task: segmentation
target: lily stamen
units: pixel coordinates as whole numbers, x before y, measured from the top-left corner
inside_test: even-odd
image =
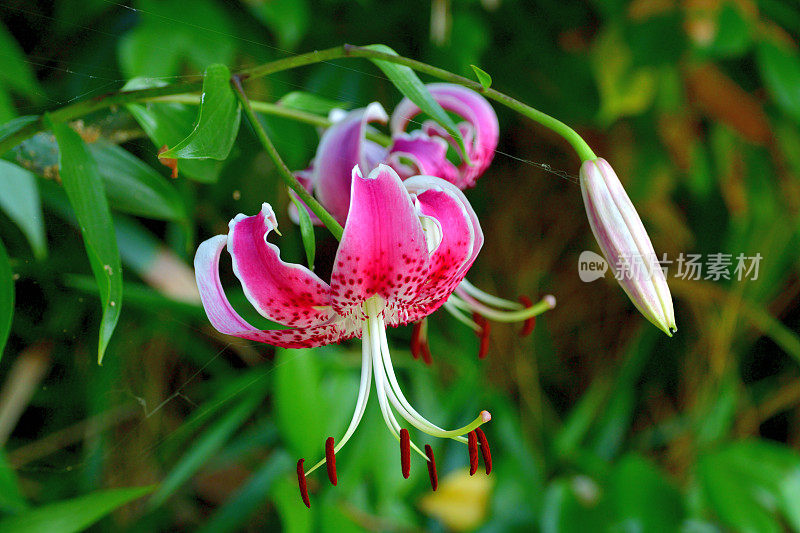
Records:
[[[474,430],[468,433],[468,447],[470,467],[470,474],[471,476],[475,474],[477,470],[478,464],[478,451],[477,436]]]
[[[425,447],[425,452],[428,460],[427,463],[428,471],[431,484],[432,491],[436,491],[438,487],[438,477],[436,467],[435,460],[432,448],[430,445],[426,444]]]
[[[402,474],[405,479],[408,479],[410,472],[410,438],[408,430],[403,427],[400,432],[400,436],[401,464]]]
[[[477,436],[480,446],[481,453],[484,461],[485,467],[485,472],[487,475],[490,474],[492,467],[492,463],[491,452],[489,446],[488,441],[484,433],[481,428],[476,428],[475,432]]]
[[[307,508],[310,508],[310,501],[307,488],[306,476],[303,467],[304,459],[302,458],[298,460],[296,471],[297,470],[298,483],[303,503],[305,504]]]
[[[337,485],[337,478],[335,458],[334,439],[333,437],[329,437],[326,441],[326,462],[327,470],[330,482],[335,486]]]

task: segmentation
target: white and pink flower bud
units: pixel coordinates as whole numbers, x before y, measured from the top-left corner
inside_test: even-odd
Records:
[[[651,242],[639,216],[612,167],[602,157],[583,162],[580,172],[581,189],[590,225],[602,252],[620,284],[639,311],[650,321],[670,336],[677,330],[670,291]]]

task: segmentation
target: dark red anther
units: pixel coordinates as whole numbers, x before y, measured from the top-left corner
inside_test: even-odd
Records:
[[[421,342],[420,347],[423,360],[426,365],[432,365],[432,355],[428,343],[426,339]]]
[[[310,509],[310,501],[308,493],[306,479],[304,470],[303,466],[304,460],[302,458],[298,460],[297,467],[297,474],[299,487],[301,496],[304,504]]]
[[[329,437],[326,441],[325,447],[326,451],[326,465],[329,479],[333,486],[337,485],[337,478],[335,458],[334,441],[334,437]]]
[[[470,475],[474,475],[476,473],[478,465],[478,451],[477,436],[475,431],[468,432],[468,447],[469,451],[470,471]]]
[[[427,463],[428,471],[432,489],[434,491],[436,491],[438,487],[438,478],[434,456],[431,445],[425,444],[425,452],[428,459]]]
[[[473,320],[481,329],[476,332],[480,340],[479,351],[478,355],[479,359],[484,359],[488,353],[489,345],[490,322],[484,317],[477,313],[473,313]]]
[[[485,466],[485,471],[487,475],[490,474],[492,467],[492,463],[491,454],[489,446],[488,441],[484,433],[480,428],[476,428],[475,432],[479,441],[480,445],[481,452]]]
[[[414,359],[419,359],[421,355],[424,362],[428,365],[432,364],[432,355],[426,337],[423,335],[425,318],[414,324],[412,332],[411,345],[411,352]]]
[[[422,320],[414,323],[412,332],[411,343],[411,352],[414,359],[419,359],[420,355],[420,338],[422,326]]]
[[[525,337],[531,334],[535,326],[536,320],[536,316],[528,318],[525,322],[519,334],[521,337]],[[518,298],[518,301],[523,304],[527,308],[532,307],[533,303],[528,297],[523,295]]]
[[[400,441],[401,461],[401,465],[403,477],[407,479],[410,474],[410,438],[408,430],[403,427],[400,431]]]
[[[171,179],[177,179],[178,175],[178,160],[173,158],[159,158],[159,162],[165,166],[171,169]],[[159,149],[158,153],[159,155],[165,152],[170,148],[165,144]]]

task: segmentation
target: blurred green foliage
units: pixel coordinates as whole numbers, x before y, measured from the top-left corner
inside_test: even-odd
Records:
[[[0,9],[0,140],[31,123],[30,115],[52,112],[52,129],[24,141],[0,159],[0,395],[0,531],[175,531],[327,531],[464,529],[486,531],[800,531],[800,322],[798,258],[800,191],[800,6],[780,0],[605,1],[436,0],[403,2],[307,0],[175,1],[62,0],[55,2],[5,2]],[[465,450],[448,442],[433,442],[441,477],[439,492],[430,493],[422,461],[412,460],[411,479],[402,480],[396,447],[372,401],[354,438],[338,455],[339,485],[331,488],[317,472],[309,478],[313,509],[302,506],[293,475],[295,459],[317,460],[327,437],[343,431],[356,398],[360,356],[357,342],[313,350],[280,350],[218,335],[197,303],[190,263],[198,241],[224,231],[235,213],[255,213],[265,200],[280,208],[283,258],[302,263],[309,254],[284,212],[289,198],[248,125],[240,128],[233,100],[204,118],[220,135],[192,133],[198,113],[197,101],[142,102],[96,112],[69,124],[59,121],[56,109],[112,91],[199,80],[211,66],[204,90],[225,93],[223,64],[232,71],[344,42],[387,45],[402,55],[425,61],[499,89],[575,127],[621,176],[658,250],[674,261],[681,253],[762,255],[758,279],[682,280],[669,265],[679,331],[673,340],[662,336],[639,316],[613,281],[584,284],[576,274],[577,255],[594,247],[574,177],[578,164],[565,142],[499,107],[502,135],[495,162],[469,195],[488,240],[469,279],[500,295],[554,293],[560,305],[540,319],[532,337],[520,339],[511,327],[495,326],[488,360],[477,361],[475,335],[444,313],[435,314],[429,327],[435,365],[426,368],[407,354],[409,330],[390,332],[399,377],[418,410],[440,425],[460,425],[481,408],[493,412],[487,430],[496,464],[491,476],[465,476]],[[401,98],[383,70],[353,59],[328,62],[255,80],[247,86],[249,98],[324,115],[333,106],[356,108],[378,99],[388,109]],[[319,139],[314,126],[263,113],[268,132],[291,169],[305,168]],[[182,143],[183,155],[214,145],[217,159],[181,159],[175,181],[157,150]],[[323,276],[336,246],[327,231],[316,229],[316,266]],[[241,292],[230,290],[235,308],[258,325]],[[100,331],[106,357],[96,365]]]

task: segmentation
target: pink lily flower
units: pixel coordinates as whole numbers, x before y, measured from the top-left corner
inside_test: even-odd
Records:
[[[389,151],[389,161],[403,178],[413,174],[435,175],[452,182],[461,189],[473,187],[478,179],[492,162],[499,137],[499,126],[497,117],[491,105],[479,94],[462,86],[448,83],[433,83],[425,86],[442,108],[465,118],[457,127],[463,138],[470,162],[462,161],[457,167],[446,158],[448,144],[458,151],[455,141],[436,121],[428,120],[422,123],[421,129],[406,133],[407,126],[422,110],[410,100],[405,97],[395,109],[391,118],[390,126],[394,142]],[[403,159],[407,160],[412,164],[402,164]]]
[[[420,109],[407,98],[400,102],[391,117],[392,144],[388,149],[365,137],[371,123],[386,123],[389,119],[381,104],[374,102],[363,108],[340,114],[334,124],[323,133],[314,159],[309,168],[295,173],[298,179],[340,223],[345,224],[350,198],[351,171],[354,164],[370,169],[382,161],[392,167],[403,179],[419,174],[435,176],[452,183],[460,189],[471,187],[492,161],[499,134],[497,118],[490,104],[476,92],[458,85],[438,83],[426,85],[431,94],[443,108],[466,118],[459,125],[472,165],[461,163],[458,167],[447,159],[448,144],[455,147],[455,141],[435,122],[425,121],[420,129],[407,134],[406,129]],[[532,331],[535,317],[555,306],[555,298],[549,294],[534,305],[526,296],[515,302],[485,293],[464,280],[444,305],[445,309],[460,321],[473,329],[480,339],[479,358],[485,357],[489,347],[490,321],[525,323],[520,333],[525,336]],[[427,339],[427,324],[424,318],[414,326],[411,345],[412,354],[429,364],[432,360]],[[296,208],[293,203],[290,207],[290,218],[298,222]],[[313,221],[319,225],[318,220],[309,212]]]
[[[445,430],[431,423],[413,408],[400,389],[390,358],[386,329],[419,320],[441,306],[466,274],[482,246],[483,236],[477,217],[461,191],[453,185],[435,177],[415,176],[403,182],[389,166],[379,165],[365,179],[356,165],[349,183],[349,210],[329,284],[306,267],[281,261],[278,247],[266,241],[269,233],[278,227],[271,205],[265,203],[257,216],[238,215],[229,223],[229,234],[212,237],[200,245],[195,256],[195,272],[204,308],[213,326],[222,333],[286,348],[315,347],[356,337],[362,337],[362,369],[358,398],[350,424],[336,446],[331,436],[325,444],[326,456],[306,472],[301,458],[296,466],[302,499],[310,507],[305,479],[307,474],[326,463],[330,480],[336,485],[335,455],[353,435],[365,410],[373,375],[380,408],[389,431],[400,443],[403,474],[408,477],[410,448],[427,460],[434,490],[436,473],[431,447],[424,452],[413,443],[395,415],[395,410],[406,423],[429,435],[471,443],[467,436],[492,417],[483,410],[473,422],[459,429]],[[230,306],[219,279],[220,252],[227,246],[234,270],[250,303],[265,317],[290,328],[281,330],[259,330],[248,323]]]

